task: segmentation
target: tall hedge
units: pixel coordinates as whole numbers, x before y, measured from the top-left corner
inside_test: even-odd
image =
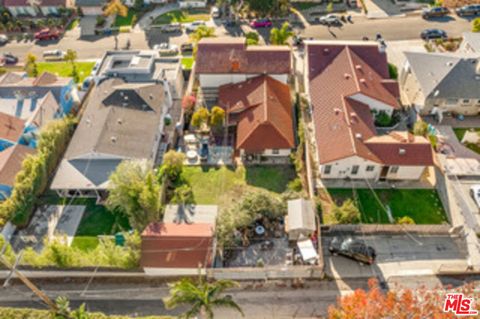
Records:
[[[77,119],[72,117],[66,117],[66,118],[55,120],[47,124],[40,132],[37,151],[34,155],[30,155],[23,161],[21,169],[16,176],[11,196],[0,204],[0,226],[4,224],[10,219],[16,226],[23,226],[27,224],[34,209],[36,198],[46,190],[49,178],[54,171],[59,162],[77,123]]]

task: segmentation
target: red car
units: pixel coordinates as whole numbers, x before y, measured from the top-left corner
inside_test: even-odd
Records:
[[[35,33],[34,38],[37,40],[57,40],[60,36],[60,32],[57,30],[52,30],[48,28],[45,28],[40,31]]]
[[[272,24],[271,20],[267,19],[259,19],[251,22],[250,25],[253,28],[258,28],[271,27],[272,25]]]

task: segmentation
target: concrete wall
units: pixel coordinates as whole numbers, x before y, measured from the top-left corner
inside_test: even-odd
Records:
[[[200,86],[206,88],[217,88],[222,85],[241,82],[245,81],[249,78],[255,77],[261,74],[199,74]],[[288,74],[274,75],[268,74],[273,78],[277,80],[286,84],[288,80]]]
[[[381,165],[377,163],[370,161],[364,159],[357,156],[352,157],[321,165],[319,168],[321,173],[321,177],[324,178],[342,179],[348,177],[354,179],[376,179],[379,177],[381,170]],[[358,174],[352,174],[352,170],[354,165],[359,165]],[[329,174],[325,173],[327,165],[330,165],[331,169]],[[367,166],[373,166],[373,170],[367,172]]]
[[[371,110],[375,110],[379,112],[382,111],[386,112],[389,116],[391,116],[393,112],[393,107],[389,105],[377,100],[360,93],[351,96],[349,97],[355,100],[363,103],[369,106]]]

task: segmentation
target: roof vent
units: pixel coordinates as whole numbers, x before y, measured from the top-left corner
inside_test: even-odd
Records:
[[[338,114],[342,111],[338,108],[334,108],[335,115],[340,115]]]
[[[363,78],[362,78],[358,81],[360,81],[360,83],[366,84],[366,80]]]
[[[453,66],[453,62],[452,61],[448,61],[446,64],[447,66],[452,67]]]
[[[117,119],[117,124],[121,125],[123,122],[121,118]]]
[[[120,96],[124,97],[122,96],[124,96],[124,92],[122,90],[120,93]]]
[[[154,98],[153,94],[150,94],[149,97],[150,100],[153,100]]]
[[[127,101],[129,100],[129,97],[128,96],[124,96],[124,100]]]
[[[330,51],[328,48],[324,48],[323,51],[324,54],[328,54]]]
[[[402,148],[400,148],[399,151],[399,155],[405,155],[406,153],[406,149]]]
[[[111,137],[111,142],[114,143],[117,141],[117,138],[114,136]]]
[[[351,77],[351,75],[347,73],[344,74],[345,79],[350,79]]]
[[[355,136],[357,139],[361,140],[362,138],[362,134],[360,133],[356,133]]]
[[[361,70],[362,68],[363,67],[359,64],[358,64],[354,67],[358,70]]]

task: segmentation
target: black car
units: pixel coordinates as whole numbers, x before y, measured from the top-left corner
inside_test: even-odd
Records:
[[[478,5],[470,5],[464,6],[455,10],[458,16],[475,16],[480,14],[480,5],[476,4]]]
[[[441,17],[449,14],[449,12],[448,8],[444,7],[434,7],[426,9],[422,12],[422,16],[425,20],[426,19],[434,17]]]
[[[366,245],[364,241],[357,239],[353,239],[350,237],[346,238],[338,237],[334,237],[330,243],[329,248],[330,253],[335,254],[341,255],[366,264],[370,265],[375,262],[376,254],[375,250],[370,246]]]
[[[193,52],[193,44],[191,43],[183,43],[180,48],[181,52],[184,53]]]
[[[6,64],[14,64],[18,63],[18,57],[17,57],[10,53],[4,53],[2,56],[3,63]]]
[[[447,34],[445,31],[438,29],[427,29],[423,31],[422,31],[420,35],[421,38],[425,40],[434,39],[445,39],[447,38]]]

